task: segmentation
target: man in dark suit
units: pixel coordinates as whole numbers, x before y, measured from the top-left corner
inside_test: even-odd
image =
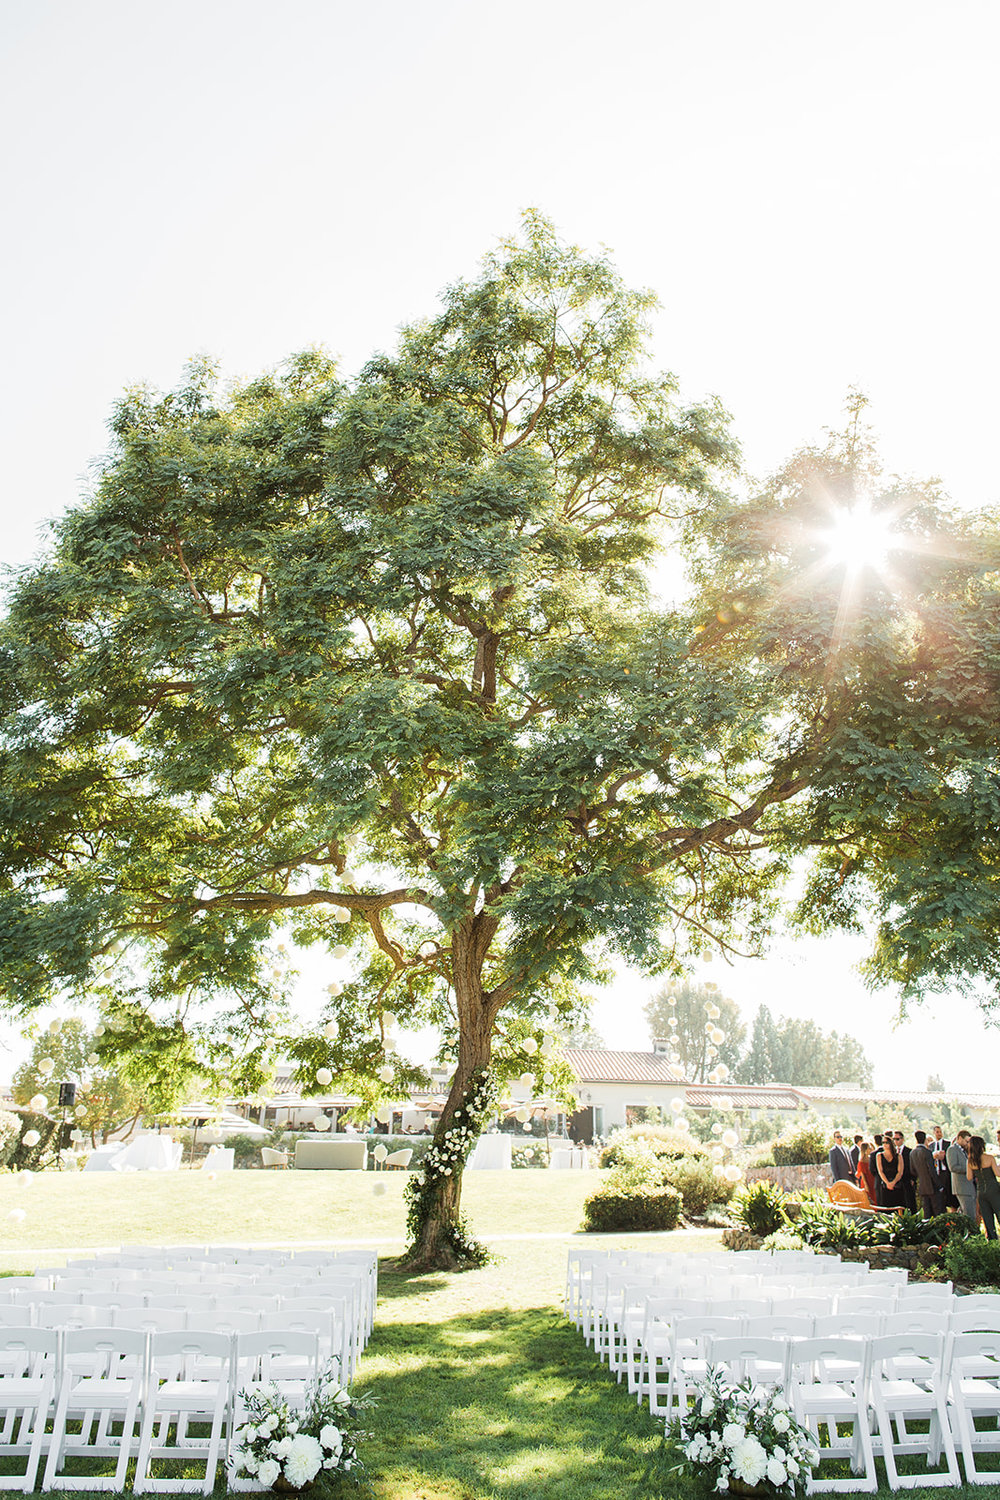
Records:
[[[931,1218],[941,1211],[942,1206],[937,1184],[937,1179],[933,1154],[926,1144],[926,1132],[917,1129],[915,1136],[916,1143],[909,1153],[909,1171],[913,1180],[915,1192],[920,1201],[924,1219]]]
[[[875,1149],[869,1156],[868,1161],[869,1167],[875,1186],[875,1206],[883,1206],[884,1202],[883,1193],[883,1184],[877,1168],[877,1160],[881,1152],[883,1137],[882,1133],[874,1133],[873,1140]]]
[[[903,1160],[903,1171],[902,1184],[904,1189],[907,1211],[916,1212],[916,1192],[914,1180],[911,1174],[910,1165],[910,1148],[905,1145],[903,1132],[898,1130],[893,1133],[895,1149],[901,1156]]]
[[[951,1182],[951,1175],[947,1165],[947,1152],[951,1142],[945,1137],[941,1126],[936,1125],[932,1127],[932,1137],[927,1141],[928,1148],[933,1154],[935,1166],[936,1185],[942,1206],[941,1212],[946,1207],[958,1207],[957,1200],[952,1203]]]
[[[834,1183],[841,1180],[854,1181],[854,1172],[851,1161],[851,1154],[844,1144],[842,1135],[840,1131],[834,1131],[833,1144],[829,1153],[829,1164]]]
[[[854,1137],[854,1143],[850,1153],[853,1169],[856,1177],[860,1156],[860,1152],[864,1139],[863,1135],[857,1134]]]

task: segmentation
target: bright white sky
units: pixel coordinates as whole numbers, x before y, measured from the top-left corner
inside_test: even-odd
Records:
[[[37,550],[40,526],[72,504],[97,453],[111,403],[128,382],[174,383],[189,356],[207,351],[232,375],[250,374],[309,344],[324,343],[352,371],[404,321],[433,311],[436,294],[537,204],[576,242],[609,245],[625,278],[661,294],[655,350],[689,396],[718,393],[731,412],[751,470],[762,474],[838,420],[848,385],[865,388],[890,468],[939,477],[962,505],[995,503],[1000,494],[994,451],[1000,395],[997,284],[1000,13],[992,0],[843,0],[832,6],[789,0],[538,0],[497,10],[459,0],[382,0],[368,8],[338,0],[175,0],[155,7],[130,0],[9,0],[0,13],[3,240],[3,558],[21,564]],[[956,999],[893,1031],[893,997],[868,995],[852,969],[858,945],[834,939],[780,947],[769,962],[704,970],[751,1013],[763,999],[778,1013],[804,1015],[867,1038],[880,1087],[915,1087],[937,1070],[951,1089],[997,1088],[997,1036]],[[647,1046],[640,1006],[651,985],[639,977],[624,980],[597,1007],[596,1022],[610,1046]]]

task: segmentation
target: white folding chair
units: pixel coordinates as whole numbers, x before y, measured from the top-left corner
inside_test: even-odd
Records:
[[[109,1328],[68,1329],[63,1336],[64,1362],[43,1483],[43,1489],[102,1490],[124,1491],[127,1466],[135,1451],[147,1368],[147,1335],[138,1331]],[[113,1477],[61,1472],[68,1458],[113,1456],[117,1459]],[[81,1418],[81,1433],[77,1436],[67,1433],[70,1416]],[[111,1431],[116,1419],[122,1424],[120,1436]],[[99,1420],[96,1434],[92,1431],[95,1417]]]
[[[185,1331],[167,1331],[150,1334],[150,1371],[135,1479],[136,1490],[210,1494],[214,1487],[231,1400],[232,1340],[228,1335]],[[202,1458],[206,1468],[202,1479],[152,1474],[153,1460],[189,1463]],[[192,1423],[209,1425],[208,1439],[188,1435]],[[176,1422],[176,1442],[168,1443],[170,1422]]]
[[[282,1398],[293,1407],[304,1408],[309,1384],[319,1375],[319,1342],[316,1334],[300,1330],[262,1330],[236,1335],[235,1344],[234,1384],[235,1398],[233,1427],[239,1426],[245,1417],[244,1396],[254,1388],[263,1389],[276,1386]]]
[[[806,1340],[814,1338],[815,1319],[811,1316],[775,1312],[766,1317],[745,1319],[742,1333],[748,1337],[768,1337],[796,1341]]]
[[[1000,1452],[1000,1331],[989,1334],[978,1332],[954,1335],[951,1342],[951,1366],[950,1395],[967,1484],[996,1484],[998,1477],[996,1470],[980,1471],[976,1464],[976,1454]]]
[[[667,1373],[666,1398],[664,1403],[659,1400],[658,1364],[652,1363],[650,1369],[650,1412],[665,1415],[668,1422],[674,1417],[684,1417],[693,1388],[706,1374],[710,1359],[709,1349],[714,1338],[729,1343],[742,1337],[743,1320],[718,1314],[705,1314],[692,1317],[678,1317],[666,1331],[669,1342],[665,1348],[656,1330],[650,1334],[650,1357],[663,1358]]]
[[[322,1343],[328,1339],[329,1356],[337,1359],[345,1384],[353,1377],[359,1353],[358,1313],[354,1301],[347,1297],[318,1299],[308,1298],[294,1298],[283,1301],[277,1314],[264,1316],[261,1328],[272,1329],[283,1326],[291,1328],[307,1326],[319,1334]]]
[[[788,1372],[792,1345],[785,1340],[740,1335],[736,1337],[721,1337],[709,1336],[705,1341],[705,1356],[707,1365],[723,1367],[732,1383],[738,1383],[749,1378],[754,1384],[785,1390],[788,1385]]]
[[[635,1357],[637,1368],[634,1387],[639,1405],[648,1397],[652,1413],[661,1414],[667,1411],[667,1404],[660,1400],[661,1374],[668,1375],[672,1336],[672,1325],[677,1319],[708,1316],[708,1306],[705,1300],[658,1294],[647,1297],[643,1324]]]
[[[808,1492],[874,1492],[877,1486],[873,1447],[869,1429],[868,1396],[869,1342],[861,1339],[817,1337],[791,1343],[789,1361],[789,1394],[795,1418],[812,1433],[820,1456],[808,1479]],[[819,1471],[823,1462],[830,1459],[850,1462],[851,1477],[823,1477]],[[822,1446],[822,1429],[826,1430],[826,1446]]]
[[[874,1339],[871,1344],[870,1398],[878,1430],[877,1450],[884,1460],[890,1489],[959,1485],[960,1475],[947,1409],[950,1369],[950,1343],[940,1334],[895,1334]],[[927,1468],[915,1473],[899,1474],[897,1463],[899,1456],[923,1456]],[[943,1450],[947,1472],[930,1471],[930,1464],[938,1464]],[[907,1428],[908,1421],[927,1425],[928,1431]],[[907,1378],[900,1378],[899,1369],[910,1372]]]
[[[37,1303],[34,1308],[34,1321],[36,1326],[63,1329],[107,1329],[110,1325],[108,1309],[82,1304],[56,1304],[51,1306],[45,1303]]]
[[[187,1313],[185,1308],[131,1307],[113,1310],[113,1327],[148,1332],[185,1330],[187,1326]]]
[[[61,1335],[58,1331],[25,1326],[0,1328],[0,1460],[25,1457],[24,1473],[0,1473],[0,1489],[22,1490],[28,1494],[34,1489],[42,1451],[48,1417],[54,1401],[55,1386],[61,1355]]]

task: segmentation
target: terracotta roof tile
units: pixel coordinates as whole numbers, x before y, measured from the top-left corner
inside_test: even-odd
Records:
[[[683,1074],[665,1056],[649,1052],[566,1048],[564,1052],[565,1059],[579,1082],[613,1082],[670,1084],[683,1082]]]

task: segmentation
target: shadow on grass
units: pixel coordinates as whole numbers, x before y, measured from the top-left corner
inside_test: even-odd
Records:
[[[357,1384],[373,1391],[380,1400],[366,1454],[372,1491],[381,1500],[538,1500],[541,1495],[557,1500],[636,1500],[687,1493],[665,1464],[661,1426],[621,1387],[614,1384],[570,1326],[549,1307],[472,1313],[430,1323],[400,1322],[377,1327]]]

